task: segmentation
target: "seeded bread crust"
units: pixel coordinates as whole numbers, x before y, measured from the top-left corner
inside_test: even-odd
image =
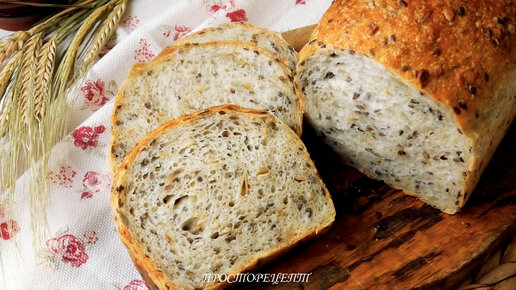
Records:
[[[183,289],[192,287],[187,284],[183,285],[170,279],[167,275],[160,271],[156,265],[144,252],[142,244],[130,232],[127,226],[128,222],[121,212],[125,198],[128,193],[128,184],[133,181],[127,179],[127,170],[131,168],[139,154],[154,143],[164,133],[184,124],[193,123],[204,118],[220,114],[233,116],[246,115],[247,119],[266,115],[280,126],[279,130],[289,132],[289,147],[296,148],[303,148],[302,153],[306,162],[317,178],[316,182],[321,188],[329,211],[325,214],[328,218],[318,226],[280,247],[276,246],[267,254],[246,262],[244,266],[228,274],[242,273],[253,269],[278,257],[300,242],[315,238],[328,230],[335,218],[335,210],[329,193],[318,173],[316,168],[301,140],[283,123],[278,120],[275,116],[265,111],[247,109],[232,105],[223,105],[214,107],[172,120],[164,124],[143,138],[126,157],[118,170],[114,179],[110,200],[112,212],[115,220],[116,228],[123,243],[126,247],[135,265],[146,281],[152,289]],[[206,289],[220,289],[226,287],[228,283],[216,283],[207,285]]]
[[[463,159],[467,167],[463,171],[464,179],[455,181],[461,184],[455,204],[443,207],[421,196],[414,187],[410,189],[398,182],[392,181],[371,169],[371,165],[356,159],[353,165],[371,177],[384,180],[391,186],[405,190],[409,194],[414,195],[448,213],[455,213],[464,205],[479,180],[480,176],[516,114],[516,38],[515,34],[516,18],[516,3],[512,1],[453,1],[444,3],[440,1],[390,1],[386,0],[370,1],[353,0],[349,1],[335,0],[314,30],[309,43],[300,51],[296,82],[301,90],[308,89],[310,78],[305,75],[311,68],[306,66],[317,58],[347,55],[347,58],[358,57],[371,59],[413,90],[419,91],[422,99],[426,98],[437,108],[444,110],[444,118],[452,118],[458,132],[464,136],[465,149],[471,158]],[[405,151],[401,150],[399,158],[407,158]],[[307,99],[315,97],[305,92]],[[299,79],[304,75],[305,84]],[[442,139],[444,145],[448,140]]]
[[[207,28],[187,36],[177,41],[175,44],[180,45],[187,43],[199,43],[228,40],[234,40],[254,43],[280,58],[293,73],[295,70],[297,59],[297,54],[292,46],[287,43],[283,38],[280,33],[276,32],[260,27],[251,24],[247,22],[231,22],[215,27]]]
[[[172,110],[186,110],[185,108],[161,108],[160,114],[145,111],[144,103],[149,101],[148,95],[141,95],[139,101],[141,106],[137,108],[133,105],[126,104],[128,97],[127,91],[135,86],[135,80],[146,77],[150,78],[157,77],[152,75],[155,69],[163,63],[173,62],[183,54],[193,50],[222,49],[234,50],[234,53],[245,52],[253,52],[258,56],[268,59],[268,66],[272,66],[277,68],[276,72],[280,75],[279,80],[272,80],[270,76],[266,76],[261,80],[256,80],[253,84],[249,83],[250,86],[262,84],[267,89],[276,88],[285,92],[279,97],[288,99],[290,110],[270,104],[271,110],[287,116],[292,115],[293,120],[289,123],[299,136],[302,132],[302,123],[304,108],[304,99],[293,83],[293,75],[278,58],[262,48],[252,43],[235,41],[219,41],[211,43],[174,45],[164,49],[152,62],[135,64],[121,88],[115,99],[111,121],[112,125],[111,129],[112,137],[110,143],[110,149],[109,164],[112,176],[126,154],[130,151],[137,141],[133,144],[128,138],[136,139],[133,132],[127,137],[126,126],[130,120],[124,120],[120,117],[121,113],[128,110],[133,111],[134,118],[148,117],[152,120],[159,118],[165,121],[178,117]],[[219,97],[230,96],[234,91],[230,92],[229,90],[222,92],[199,91],[199,98],[206,102],[211,102],[210,96]],[[249,104],[247,100],[238,101],[234,100],[233,104],[259,109],[267,109],[259,106],[257,102]],[[131,128],[141,129],[143,124],[131,121]],[[189,104],[200,109],[199,102],[190,98]],[[223,78],[225,77],[219,74],[220,83],[227,83],[232,81]],[[259,90],[253,98],[268,98],[274,96],[261,96]],[[201,89],[202,81],[198,87],[193,87],[189,90],[194,92]],[[251,62],[246,65],[260,66],[265,64]],[[246,64],[235,64],[235,68]],[[210,106],[223,104],[214,102]],[[246,94],[246,98],[250,98],[252,94]],[[177,80],[170,80],[171,84]],[[176,76],[179,78],[184,76]]]
[[[488,109],[500,88],[510,80],[516,67],[516,3],[512,1],[452,1],[444,3],[436,0],[428,1],[401,1],[379,0],[374,2],[358,0],[347,1],[337,0],[330,7],[314,30],[311,39],[312,43],[300,52],[300,62],[314,51],[324,45],[337,49],[348,50],[373,58],[431,97],[454,110],[457,122],[465,133],[483,128],[482,115],[489,114]]]

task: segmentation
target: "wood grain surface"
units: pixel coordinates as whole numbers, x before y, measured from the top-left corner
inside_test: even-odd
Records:
[[[251,285],[235,285],[235,288],[274,289],[403,289],[417,288],[430,289],[450,289],[477,275],[491,254],[515,234],[516,224],[516,137],[516,129],[513,124],[483,175],[475,191],[463,210],[455,215],[445,214],[398,190],[394,190],[381,182],[370,179],[339,161],[339,157],[317,137],[311,129],[305,126],[303,139],[333,198],[337,211],[336,221],[330,230],[317,240],[301,245],[275,262],[261,269],[259,273],[312,273],[308,283],[290,283],[274,285],[263,283]],[[306,42],[313,27],[307,27],[284,33],[283,37],[298,49]]]

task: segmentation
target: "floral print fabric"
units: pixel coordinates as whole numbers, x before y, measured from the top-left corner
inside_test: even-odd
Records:
[[[108,167],[108,146],[110,138],[110,122],[113,100],[134,63],[151,61],[166,47],[193,31],[231,21],[245,21],[277,31],[284,31],[316,23],[330,4],[330,0],[131,0],[115,34],[102,49],[98,61],[70,96],[74,103],[66,137],[56,145],[51,153],[49,174],[50,192],[46,221],[40,221],[48,225],[40,239],[35,239],[31,230],[29,189],[28,174],[21,174],[14,200],[0,199],[0,258],[3,272],[0,276],[0,289],[107,289],[140,290],[149,289],[136,269],[115,230],[109,204],[110,189],[112,182]]]

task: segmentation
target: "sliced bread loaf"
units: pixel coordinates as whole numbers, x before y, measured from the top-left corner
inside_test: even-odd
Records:
[[[309,43],[301,50],[296,80],[307,100],[306,109],[308,121],[347,162],[373,178],[382,180],[394,187],[399,188],[448,213],[455,213],[465,204],[500,141],[516,114],[516,35],[508,32],[515,21],[516,6],[505,5],[504,1],[492,1],[488,6],[481,1],[464,1],[459,4],[439,1],[412,1],[407,5],[382,0],[372,4],[368,1],[336,0],[316,27]]]
[[[112,119],[112,132],[110,164],[113,173],[127,154],[141,138],[164,122],[193,112],[197,110],[223,104],[234,104],[248,108],[265,109],[273,113],[300,135],[302,128],[303,100],[298,97],[290,72],[273,55],[252,43],[229,41],[222,41],[215,43],[191,44],[169,47],[150,63],[135,65],[116,97]]]
[[[295,67],[297,62],[297,54],[292,46],[285,41],[279,33],[244,22],[230,22],[219,26],[202,30],[187,36],[179,40],[176,44],[193,43],[200,43],[227,40],[234,40],[254,43],[268,51],[272,54],[278,56],[287,66],[292,72],[295,71]]]
[[[234,106],[219,106],[195,113],[166,123],[145,137],[131,152],[120,167],[114,181],[111,203],[117,229],[134,262],[144,277],[161,289],[192,289],[220,287],[221,283],[203,281],[204,274],[232,274],[244,272],[290,248],[300,241],[318,235],[332,224],[335,214],[333,203],[325,186],[299,137],[275,116],[264,111],[249,110]]]

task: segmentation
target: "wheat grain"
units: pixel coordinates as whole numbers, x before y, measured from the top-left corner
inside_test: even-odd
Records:
[[[2,109],[0,112],[0,138],[3,138],[7,133],[9,129],[9,115],[11,107],[10,104],[12,102],[13,94],[13,90],[8,90],[7,95],[3,104]],[[1,184],[0,187],[0,191],[4,189],[5,189]],[[5,186],[6,182],[2,182]]]
[[[31,36],[31,33],[26,31],[17,31],[10,36],[6,39],[2,40],[0,43],[0,63],[11,56],[14,52],[19,50],[22,49],[23,45],[27,39]]]
[[[38,53],[41,47],[42,41],[42,33],[37,33],[29,39],[24,50],[24,52],[20,71],[22,83],[21,92],[19,92],[21,113],[22,122],[28,127],[29,117],[34,109],[34,86]]]
[[[81,74],[84,74],[86,72],[93,61],[98,55],[103,46],[104,46],[114,31],[121,18],[125,11],[127,0],[124,0],[119,3],[115,7],[100,26],[99,31],[88,50],[83,62],[83,65],[81,69]]]
[[[0,74],[0,101],[2,100],[3,96],[4,95],[12,76],[16,68],[19,64],[19,62],[21,58],[22,52],[20,51],[14,55],[5,66],[2,70]]]
[[[47,102],[49,101],[49,95],[52,75],[55,63],[56,54],[57,40],[54,35],[48,42],[44,44],[38,56],[38,61],[35,85],[34,102],[34,112],[37,119],[40,120],[45,115]]]

